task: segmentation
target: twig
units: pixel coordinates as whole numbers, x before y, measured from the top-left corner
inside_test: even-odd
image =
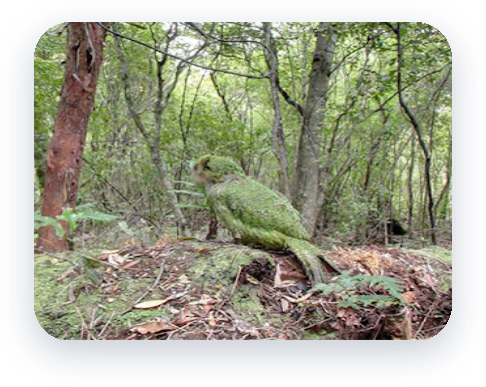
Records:
[[[138,304],[157,287],[159,283],[164,272],[165,261],[164,259],[161,263],[159,273],[155,281],[152,286],[147,289],[132,305],[132,306],[117,316],[118,317],[120,317],[132,311],[134,307]]]
[[[100,332],[98,336],[100,338],[102,338],[103,335],[112,321],[114,317],[115,313],[114,311],[111,316]]]
[[[418,336],[423,329],[427,320],[428,320],[432,312],[437,308],[439,301],[438,299],[429,309],[428,313],[427,314],[420,325],[416,333],[414,338],[417,339],[418,337]]]
[[[162,54],[173,58],[189,65],[200,68],[205,70],[219,72],[231,75],[253,79],[266,79],[270,77],[270,73],[266,75],[262,76],[241,73],[235,72],[228,70],[210,67],[199,64],[178,56],[154,47],[133,38],[125,36],[108,28],[101,23],[98,22],[96,23],[111,34],[120,38],[131,41],[138,44],[157,52]]]

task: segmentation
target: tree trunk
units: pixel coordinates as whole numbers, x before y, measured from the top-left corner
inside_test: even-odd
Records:
[[[413,227],[414,205],[414,185],[413,187],[415,164],[415,138],[412,138],[411,153],[410,160],[410,164],[408,172],[408,182],[407,186],[408,194],[408,218],[407,216],[408,231],[410,236],[413,236]]]
[[[320,22],[316,32],[317,38],[312,68],[309,80],[309,86],[304,111],[303,124],[298,149],[298,153],[292,188],[292,203],[302,215],[309,231],[312,235],[315,230],[319,211],[318,206],[320,144],[321,132],[324,120],[331,69],[337,37],[329,22]]]
[[[132,98],[128,68],[121,44],[121,38],[116,35],[115,40],[117,52],[121,65],[121,75],[124,86],[124,93],[129,113],[137,128],[146,141],[153,163],[157,170],[170,207],[172,211],[178,228],[184,236],[188,235],[187,222],[179,206],[179,202],[177,196],[174,192],[174,186],[170,178],[169,171],[167,166],[161,154],[161,141],[162,119],[163,114],[176,85],[183,68],[179,66],[175,71],[175,78],[172,85],[164,90],[164,83],[162,75],[163,69],[167,61],[167,55],[160,60],[157,59],[157,94],[153,109],[154,121],[154,127],[152,131],[147,129],[135,107],[135,104]],[[166,50],[173,38],[167,36]]]
[[[397,54],[398,58],[397,63],[397,77],[399,100],[401,107],[408,118],[416,134],[420,146],[424,155],[425,162],[424,171],[425,184],[427,197],[427,209],[429,221],[431,244],[436,245],[437,243],[435,225],[434,202],[431,178],[431,170],[432,160],[430,150],[426,144],[419,124],[406,103],[404,99],[402,85],[402,76],[403,54],[401,31],[401,26],[398,22],[396,28],[390,25],[397,38]]]
[[[104,42],[107,32],[94,22],[74,23],[69,24],[68,44],[66,59],[65,81],[62,90],[57,119],[55,123],[53,136],[48,149],[47,162],[42,208],[42,215],[54,218],[62,214],[65,208],[75,208],[79,177],[82,165],[83,152],[86,139],[88,122],[94,102],[99,72],[101,67]],[[60,252],[69,249],[67,237],[59,238],[52,227],[43,227],[39,231],[36,251]],[[66,231],[68,225],[62,224]]]
[[[284,129],[279,96],[279,87],[277,50],[276,49],[273,41],[271,29],[272,24],[269,22],[264,22],[265,40],[265,45],[273,52],[271,53],[265,50],[265,57],[268,68],[271,70],[270,79],[271,93],[274,110],[274,122],[272,132],[272,149],[279,163],[280,189],[283,194],[289,199],[291,199],[290,179],[288,165],[288,156],[285,141]]]
[[[437,220],[438,210],[443,200],[449,196],[450,187],[451,183],[452,169],[452,130],[450,133],[448,152],[448,155],[446,163],[445,179],[446,181],[442,190],[436,202],[434,209],[434,214]],[[446,206],[441,217],[446,218]],[[444,202],[447,203],[447,201]]]

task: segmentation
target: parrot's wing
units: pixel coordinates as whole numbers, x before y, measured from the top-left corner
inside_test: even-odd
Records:
[[[311,239],[304,226],[300,214],[292,206],[286,198],[252,179],[243,177],[232,177],[224,182],[216,185],[208,191],[208,200],[221,219],[230,230],[238,232],[247,230],[243,234],[253,231],[272,233],[304,240]]]

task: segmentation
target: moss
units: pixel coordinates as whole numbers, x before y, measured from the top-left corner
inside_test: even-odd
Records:
[[[446,292],[450,291],[452,288],[452,277],[448,269],[444,270],[452,264],[452,250],[445,249],[437,246],[432,246],[419,250],[405,250],[414,254],[422,256],[427,259],[431,261],[431,263],[434,268],[436,277],[439,282],[439,287],[441,291]]]
[[[239,269],[249,265],[255,260],[260,259],[266,260],[270,265],[275,266],[275,262],[271,256],[263,251],[256,250],[243,246],[226,246],[220,248],[208,251],[195,259],[193,264],[188,270],[191,279],[204,289],[212,287],[230,287],[233,283],[238,273]]]
[[[303,337],[304,340],[332,340],[336,338],[336,333],[334,332],[328,332],[324,330],[323,330],[319,332],[318,333],[314,332],[305,331]]]
[[[101,289],[83,275],[78,275],[73,279],[67,279],[61,283],[55,280],[72,267],[71,263],[57,260],[44,256],[36,256],[34,263],[34,310],[39,323],[48,334],[59,339],[79,339],[83,319],[86,324],[91,322],[94,310],[98,319],[98,329],[114,316],[116,316],[132,306],[137,297],[143,293],[153,282],[153,278],[120,278],[117,283],[119,287],[115,295],[111,294],[109,288]],[[114,319],[112,327],[120,330],[129,328],[134,324],[151,318],[167,316],[169,314],[164,310],[135,310]],[[69,294],[68,289],[70,283],[76,298],[75,303],[69,303]],[[156,292],[151,295],[156,298],[161,295]]]
[[[266,309],[262,304],[258,295],[258,288],[248,285],[242,285],[237,292],[233,295],[232,300],[233,306],[237,314],[244,318],[247,321],[257,325],[263,325],[269,321],[268,317],[266,317]]]
[[[39,323],[47,333],[54,337],[59,338],[72,335],[71,329],[65,329],[66,325],[64,322],[71,319],[71,313],[67,308],[61,305],[69,300],[67,288],[65,284],[62,285],[55,281],[58,278],[72,266],[67,262],[54,260],[42,255],[39,255],[34,257],[34,311]],[[72,284],[73,287],[77,285],[74,280]]]
[[[452,264],[452,250],[445,249],[438,246],[431,246],[424,249],[417,251],[422,255],[423,255],[428,258],[435,259],[436,259],[443,262],[447,264]]]

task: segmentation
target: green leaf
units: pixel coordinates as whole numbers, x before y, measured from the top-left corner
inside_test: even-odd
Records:
[[[48,226],[52,226],[55,230],[57,235],[59,239],[60,238],[64,237],[66,233],[61,224],[55,219],[50,217],[46,217],[42,216],[37,210],[34,214],[34,229],[35,231],[41,228],[42,227]]]
[[[194,196],[199,197],[204,197],[204,194],[202,194],[198,192],[191,191],[185,190],[169,190],[169,192],[177,193],[182,194]]]
[[[172,182],[181,184],[186,185],[192,187],[196,186],[195,185],[194,183],[186,181],[175,180]]]
[[[134,236],[134,232],[133,232],[125,221],[121,221],[123,222],[119,222],[118,225],[126,234],[130,236]]]

